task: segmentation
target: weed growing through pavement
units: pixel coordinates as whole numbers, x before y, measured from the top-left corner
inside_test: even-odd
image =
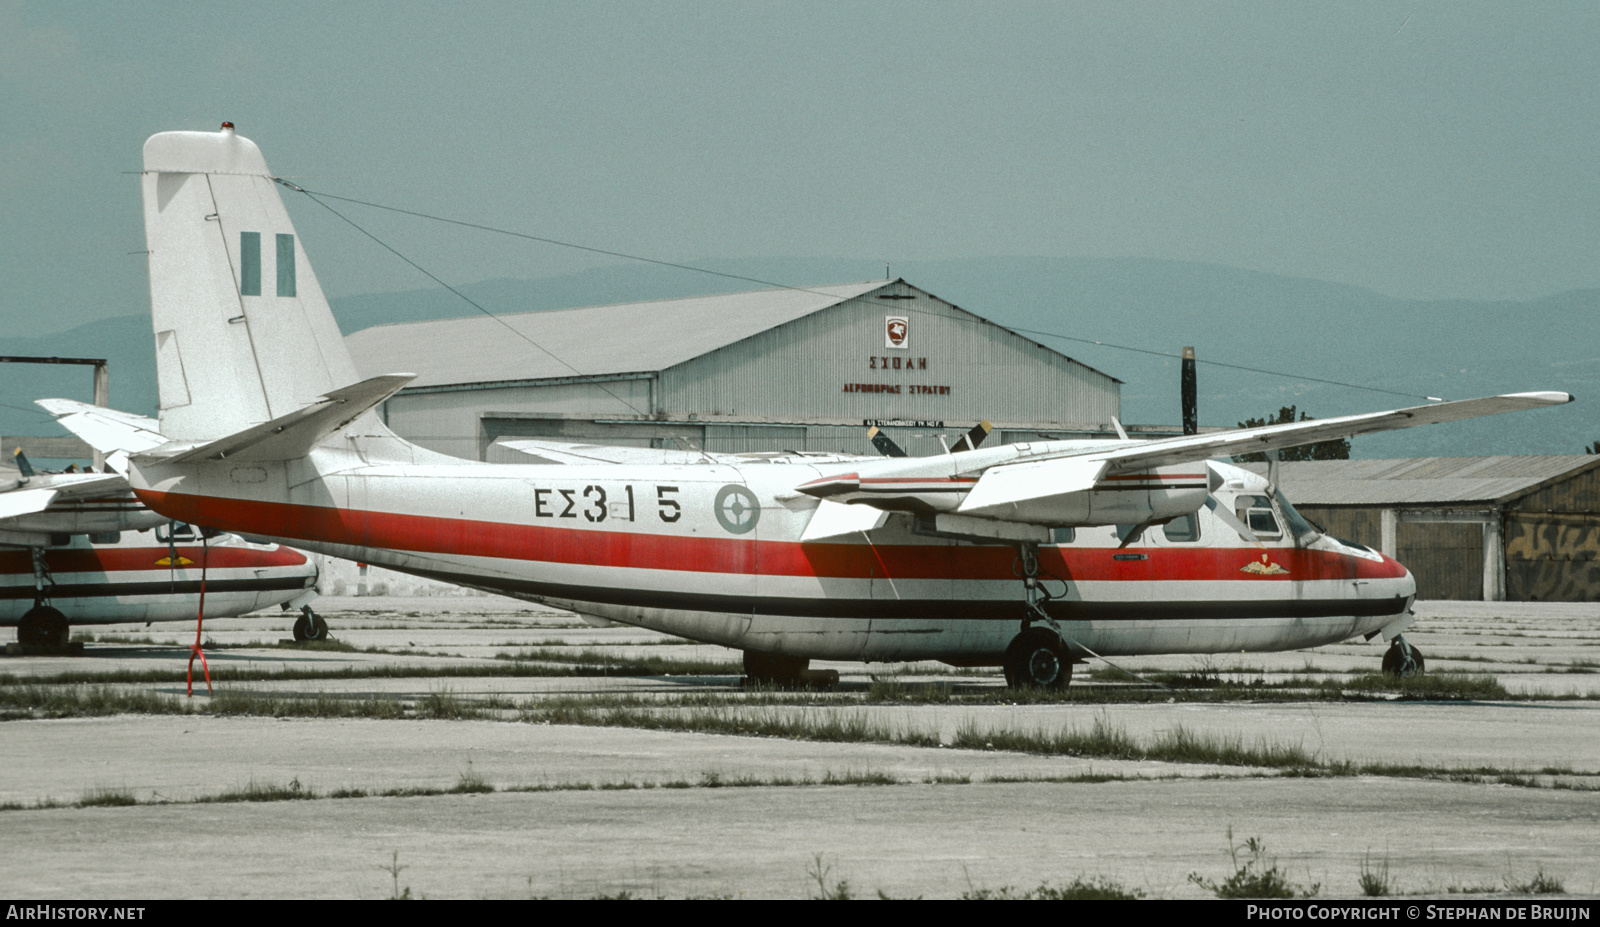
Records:
[[[817,883],[819,893],[815,896],[815,900],[853,900],[848,880],[840,879],[830,881],[833,870],[833,865],[825,863],[823,854],[817,852],[807,870],[808,876]]]
[[[1320,883],[1313,883],[1308,887],[1291,882],[1278,864],[1276,858],[1268,857],[1264,841],[1252,836],[1240,844],[1234,844],[1231,825],[1227,830],[1230,857],[1235,869],[1233,874],[1220,882],[1205,878],[1195,871],[1188,876],[1189,881],[1223,899],[1242,899],[1314,897],[1320,889]],[[1239,850],[1245,850],[1249,856],[1241,863]]]
[[[1363,855],[1358,882],[1363,894],[1369,897],[1382,897],[1396,894],[1396,887],[1390,875],[1389,857],[1386,852],[1381,864],[1373,864],[1369,851]]]

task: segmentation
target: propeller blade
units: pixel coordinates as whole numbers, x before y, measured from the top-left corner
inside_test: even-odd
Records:
[[[976,449],[991,432],[993,427],[990,421],[984,420],[974,427],[957,441],[951,451],[958,452]]]
[[[905,451],[877,426],[872,426],[869,431],[869,438],[874,448],[883,456],[892,458],[908,456]]]
[[[1235,530],[1246,540],[1258,547],[1263,547],[1262,543],[1256,536],[1234,513],[1218,503],[1215,497],[1208,496],[1205,503],[1206,507],[1223,522]]]

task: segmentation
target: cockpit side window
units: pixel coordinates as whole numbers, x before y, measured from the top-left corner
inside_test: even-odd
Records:
[[[157,540],[161,542],[193,542],[196,538],[195,530],[192,526],[186,523],[171,522],[166,525],[157,526],[155,530]]]
[[[1239,495],[1235,501],[1236,516],[1259,538],[1274,538],[1281,537],[1283,532],[1268,497],[1260,495]]]

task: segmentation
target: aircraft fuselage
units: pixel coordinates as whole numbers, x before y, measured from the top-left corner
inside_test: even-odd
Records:
[[[801,543],[819,500],[795,491],[796,485],[842,472],[845,465],[804,463],[573,466],[484,464],[370,465],[349,452],[324,448],[293,462],[191,462],[167,472],[156,462],[131,475],[140,500],[170,517],[569,609],[582,614],[737,648],[829,660],[997,662],[1021,626],[1025,598],[1015,545],[970,543],[916,533],[911,516],[895,516],[867,535]],[[1193,515],[1194,540],[1155,524],[1124,546],[1115,526],[1078,527],[1070,541],[1040,546],[1040,573],[1051,596],[1044,606],[1069,638],[1102,655],[1292,649],[1334,642],[1389,626],[1404,614],[1415,591],[1411,576],[1395,560],[1324,537],[1297,540],[1284,526],[1249,542],[1203,508]],[[1229,467],[1236,479],[1216,494],[1230,508],[1241,494],[1264,500],[1264,479]]]

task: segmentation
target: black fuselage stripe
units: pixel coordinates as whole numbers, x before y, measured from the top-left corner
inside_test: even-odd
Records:
[[[497,578],[493,580],[438,571],[409,571],[421,576],[509,594],[615,606],[771,616],[878,619],[930,619],[1019,620],[1025,607],[1022,600],[823,598],[746,596],[608,588]],[[1404,596],[1385,599],[1292,599],[1205,601],[1182,600],[1129,602],[1052,600],[1044,604],[1051,617],[1069,621],[1190,620],[1214,621],[1279,618],[1368,617],[1402,613],[1407,605]]]
[[[201,584],[197,579],[176,581],[60,584],[47,588],[43,593],[50,598],[82,598],[169,595],[175,594],[198,595]],[[301,589],[306,587],[306,577],[288,577],[238,580],[208,580],[205,584],[207,593],[260,592]],[[0,586],[0,599],[33,599],[37,591],[31,586]]]

